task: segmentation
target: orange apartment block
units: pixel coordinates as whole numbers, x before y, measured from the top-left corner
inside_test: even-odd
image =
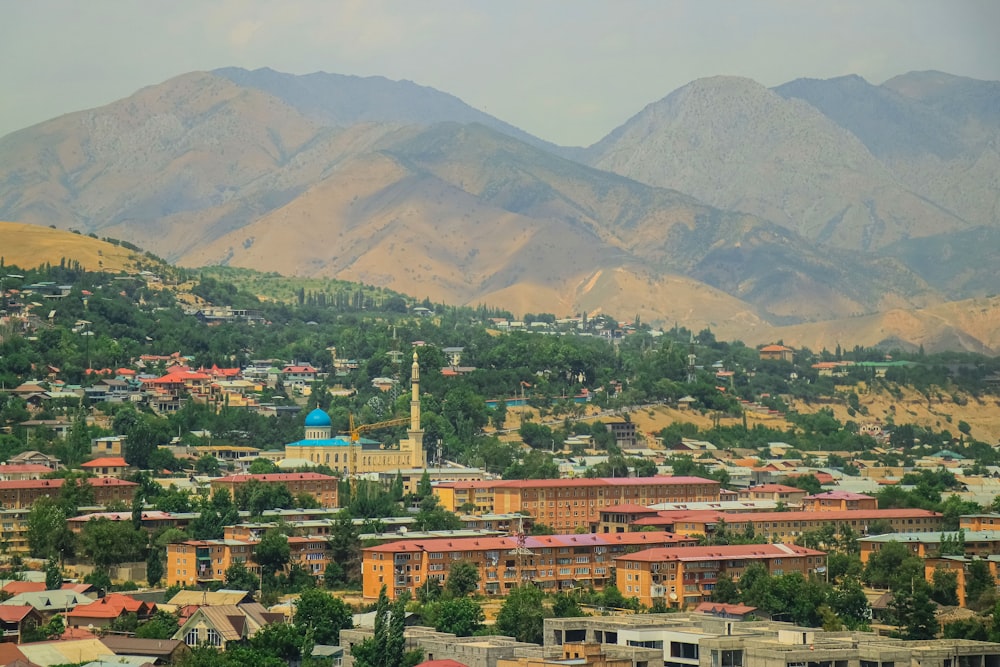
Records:
[[[977,532],[995,530],[1000,531],[1000,514],[987,513],[987,514],[964,515],[960,517],[960,529]]]
[[[191,540],[167,546],[167,560],[165,578],[168,586],[176,584],[190,586],[201,582],[224,581],[226,571],[230,565],[239,562],[244,563],[248,570],[256,574],[260,573],[260,567],[253,561],[257,540],[222,539],[218,540]],[[320,537],[293,536],[288,538],[290,550],[290,563],[297,563],[314,576],[321,578],[329,561],[329,547],[326,538]]]
[[[668,512],[661,512],[660,516],[638,519],[632,525],[634,531],[646,528],[656,528],[693,536],[713,534],[723,521],[729,532],[747,532],[752,530],[755,535],[772,541],[791,542],[804,533],[819,530],[832,524],[839,533],[849,526],[858,535],[868,535],[868,525],[875,521],[885,521],[897,532],[921,532],[940,533],[944,520],[940,513],[919,509],[887,509],[885,510],[765,512],[753,513],[679,512],[674,516],[664,516]]]
[[[829,491],[818,494],[805,496],[802,509],[816,512],[825,511],[876,510],[878,509],[878,500],[872,496],[844,491]]]
[[[0,503],[4,508],[13,509],[29,508],[42,497],[58,496],[65,479],[40,479],[36,480],[22,480],[0,481]],[[95,504],[105,506],[116,501],[130,503],[138,484],[114,478],[90,478],[85,481],[94,489]]]
[[[494,514],[494,488],[503,482],[492,480],[490,481],[465,481],[443,482],[434,486],[433,490],[443,508],[453,512],[461,512],[463,507],[469,508],[474,507],[473,514]]]
[[[99,478],[106,478],[111,477],[120,478],[129,470],[129,465],[124,458],[120,456],[114,457],[103,457],[97,458],[82,464],[81,468],[85,471]]]
[[[536,523],[543,523],[558,532],[571,532],[579,528],[589,529],[598,522],[600,510],[606,506],[625,504],[648,505],[671,502],[703,502],[719,500],[720,484],[716,481],[693,477],[656,476],[644,478],[593,478],[542,480],[524,480],[501,482],[494,489],[494,514],[525,513],[533,517]]]
[[[780,484],[764,484],[750,487],[744,490],[740,491],[739,496],[740,500],[768,500],[785,503],[785,505],[800,506],[804,498],[808,495],[807,492],[799,488]]]
[[[376,600],[382,587],[386,586],[390,599],[395,599],[407,591],[412,596],[432,578],[445,582],[453,564],[463,561],[471,562],[480,570],[479,592],[488,595],[503,595],[521,582],[530,581],[542,589],[551,591],[590,585],[598,589],[611,582],[614,557],[650,547],[693,547],[698,541],[664,532],[642,532],[607,535],[585,534],[515,537],[440,538],[398,541],[363,549],[363,597],[367,600]]]
[[[266,484],[284,484],[293,496],[303,493],[309,494],[316,498],[321,507],[338,507],[338,478],[308,471],[299,473],[241,474],[218,478],[210,481],[213,494],[220,489],[227,489],[235,499],[237,490],[240,486],[255,481]]]
[[[924,559],[935,557],[939,554],[942,535],[957,537],[959,532],[899,532],[872,536],[859,539],[860,555],[862,563],[867,563],[872,554],[880,550],[889,542],[899,542],[905,544],[911,553]],[[1000,555],[1000,531],[964,531],[962,535],[965,548],[964,557],[990,558]]]
[[[737,582],[747,566],[755,562],[763,563],[771,575],[778,575],[799,572],[807,576],[826,567],[826,554],[819,551],[783,544],[750,544],[671,549],[655,548],[616,557],[616,586],[627,597],[638,597],[640,603],[651,607],[658,599],[674,609],[692,608],[705,601],[709,600],[719,576],[725,574]]]

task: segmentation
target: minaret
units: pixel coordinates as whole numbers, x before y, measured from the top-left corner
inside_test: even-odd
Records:
[[[426,458],[423,445],[423,433],[420,423],[420,406],[419,373],[418,355],[415,350],[411,370],[411,391],[410,414],[410,426],[408,430],[408,446],[410,450],[410,467],[417,468],[422,468],[426,466]]]

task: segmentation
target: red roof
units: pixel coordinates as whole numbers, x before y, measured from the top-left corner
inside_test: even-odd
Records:
[[[40,479],[38,480],[12,480],[0,481],[0,491],[10,489],[47,488],[59,489],[63,484],[65,479]],[[135,483],[115,478],[89,478],[84,481],[93,487],[128,486],[132,487],[139,485]]]
[[[721,614],[742,616],[756,610],[756,607],[740,604],[733,604],[714,602],[702,602],[693,610],[697,613],[703,613],[717,615]]]
[[[801,488],[786,485],[776,484],[763,484],[758,486],[749,487],[746,492],[785,493],[790,493],[803,492]]]
[[[617,545],[667,544],[690,545],[697,543],[695,539],[659,531],[606,534],[574,534],[525,537],[524,545],[519,545],[517,537],[479,537],[457,538],[437,537],[433,538],[406,540],[383,544],[364,549],[364,551],[388,553],[430,551],[477,551],[510,550],[523,546],[527,548],[598,546]]]
[[[146,603],[129,596],[117,593],[112,593],[88,605],[79,605],[64,615],[68,617],[101,618],[116,618],[123,613],[138,613],[147,609]]]
[[[828,491],[817,494],[811,495],[805,497],[806,500],[824,499],[845,500],[860,500],[865,499],[870,500],[875,497],[863,494],[845,491]]]
[[[624,503],[615,505],[607,506],[601,509],[601,512],[614,512],[638,514],[638,513],[655,514],[659,511],[647,507],[635,504]]]
[[[0,664],[5,665],[33,665],[37,663],[31,663],[15,644],[11,642],[0,642]]]
[[[902,518],[922,518],[941,517],[940,513],[922,509],[904,508],[903,509],[847,510],[837,510],[825,512],[803,511],[784,512],[736,513],[724,513],[719,517],[729,523],[734,523],[750,521],[796,521],[817,519],[822,520],[868,520]]]
[[[0,622],[9,623],[20,623],[34,608],[29,605],[0,605]],[[43,588],[44,591],[44,583]]]
[[[300,480],[329,480],[333,481],[337,478],[322,474],[311,472],[303,472],[301,473],[278,473],[256,474],[240,474],[214,479],[213,482],[234,483],[245,483],[254,480],[267,483],[277,483]]]
[[[81,468],[113,467],[128,467],[128,464],[123,457],[104,457],[95,459],[82,464]]]
[[[773,344],[765,346],[760,349],[761,352],[789,352],[794,351],[790,348],[786,347],[782,345]]]
[[[655,476],[651,477],[629,478],[586,478],[531,480],[508,480],[501,485],[506,488],[532,488],[585,487],[608,486],[618,487],[625,486],[685,485],[686,484],[708,484],[719,485],[717,481],[691,476]],[[494,482],[493,486],[502,486]]]
[[[463,663],[450,659],[439,659],[437,660],[430,660],[418,664],[417,667],[469,667]]]
[[[311,366],[307,365],[300,365],[296,366],[291,365],[283,367],[282,372],[289,373],[316,373],[317,369]]]
[[[5,465],[0,465],[0,474],[7,473],[47,473],[53,470],[47,466],[39,464],[7,464]]]
[[[672,561],[702,561],[720,559],[757,559],[798,556],[826,556],[824,552],[786,544],[750,544],[748,545],[728,545],[697,547],[686,547],[682,549],[660,548],[653,548],[634,553],[616,557],[615,561],[653,562]]]
[[[21,593],[46,591],[46,584],[43,582],[17,581],[9,581],[2,589],[4,593],[9,593],[12,597]]]

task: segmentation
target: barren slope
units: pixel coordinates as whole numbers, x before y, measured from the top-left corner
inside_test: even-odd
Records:
[[[886,312],[852,318],[778,327],[767,333],[750,331],[742,338],[748,344],[764,344],[779,339],[794,347],[807,347],[814,350],[832,349],[838,344],[870,346],[880,345],[915,350],[922,346],[928,352],[951,350],[966,350],[988,354],[1000,354],[1000,297],[994,296],[939,304],[923,309],[893,309]]]
[[[79,262],[82,268],[89,271],[135,272],[137,262],[147,261],[140,254],[119,246],[90,237],[25,223],[0,222],[0,256],[5,266],[15,266],[26,269],[39,267],[45,264],[59,265],[62,260]]]
[[[784,225],[815,241],[856,250],[872,250],[902,238],[965,228],[968,224],[904,188],[853,134],[842,128],[804,101],[785,99],[753,81],[732,77],[717,77],[695,81],[652,104],[588,150],[590,164],[653,185],[678,189],[720,208],[745,211]]]

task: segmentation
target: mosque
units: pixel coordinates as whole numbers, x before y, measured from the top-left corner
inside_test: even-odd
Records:
[[[346,475],[393,471],[426,467],[426,458],[423,445],[423,432],[420,425],[420,406],[418,357],[414,352],[411,374],[410,422],[406,438],[400,441],[398,449],[387,449],[379,442],[362,438],[355,441],[348,435],[333,435],[331,417],[321,409],[315,409],[307,415],[305,422],[305,438],[285,446],[285,460],[303,460],[315,465],[325,465]]]

